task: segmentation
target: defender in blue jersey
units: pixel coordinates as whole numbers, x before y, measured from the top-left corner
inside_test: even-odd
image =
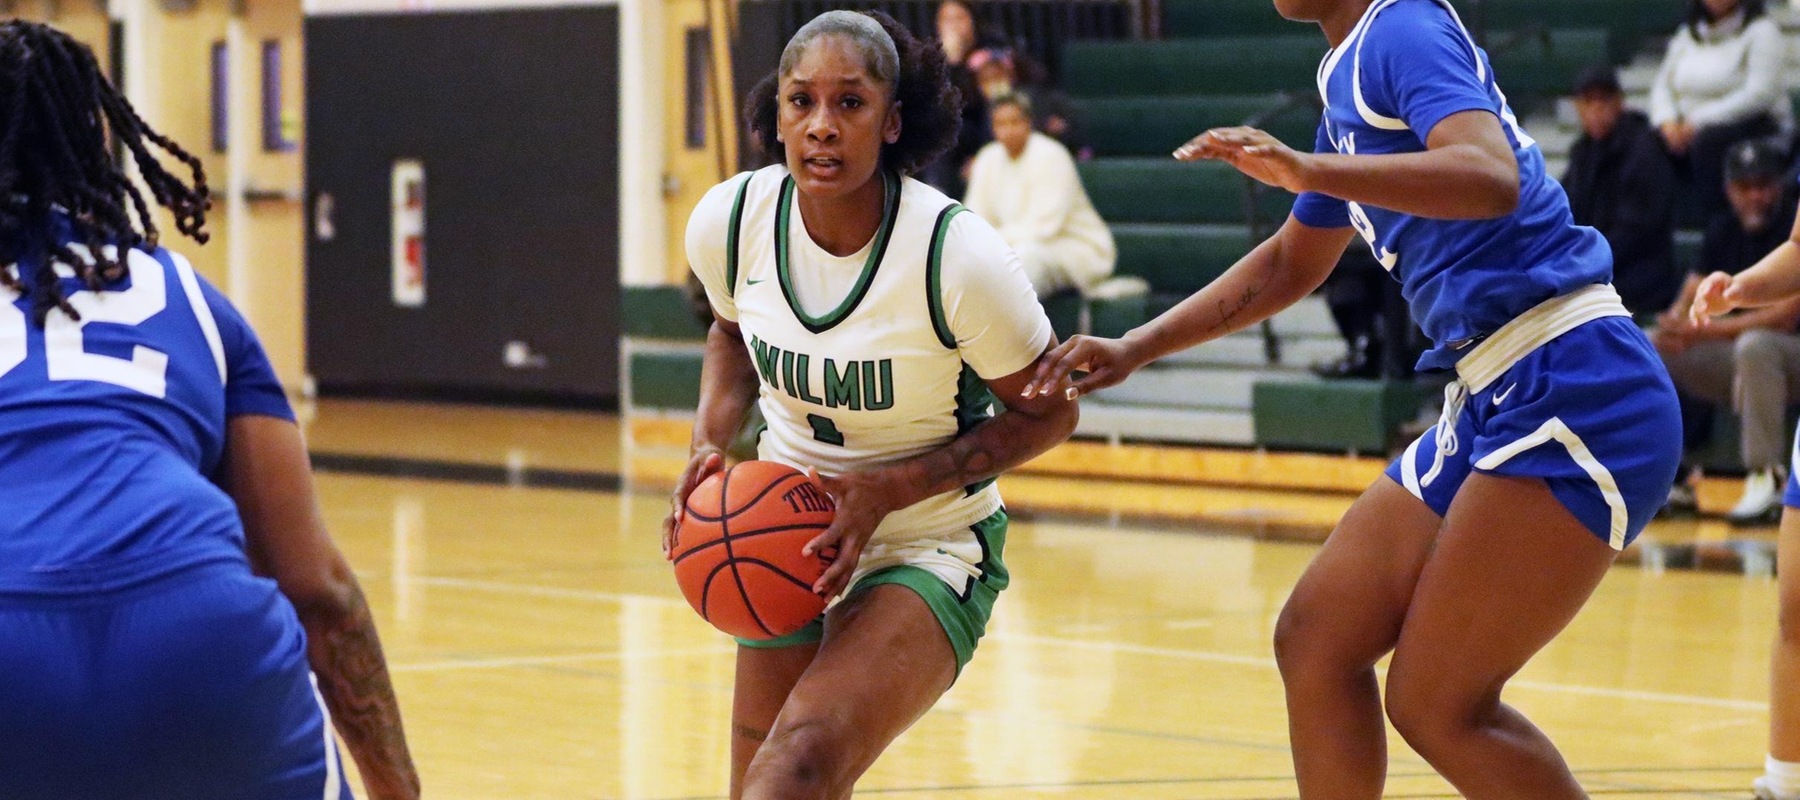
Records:
[[[1446,0],[1275,0],[1284,17],[1318,22],[1330,44],[1316,77],[1325,108],[1314,153],[1296,152],[1262,131],[1243,128],[1209,130],[1175,152],[1183,160],[1213,159],[1299,195],[1285,226],[1216,281],[1162,316],[1118,340],[1076,337],[1045,357],[1030,392],[1077,368],[1090,369],[1078,392],[1113,385],[1147,361],[1262,321],[1316,288],[1357,234],[1395,278],[1433,346],[1419,361],[1422,369],[1455,370],[1440,423],[1410,447],[1346,514],[1292,594],[1277,625],[1275,648],[1287,692],[1293,753],[1303,798],[1377,798],[1386,779],[1384,707],[1373,665],[1391,650],[1385,712],[1408,743],[1470,798],[1577,798],[1585,796],[1546,735],[1499,699],[1504,683],[1565,626],[1664,500],[1679,459],[1679,419],[1674,390],[1658,358],[1612,289],[1610,251],[1598,232],[1574,225],[1564,192],[1546,176],[1541,152],[1510,111],[1490,63]]]
[[[332,731],[333,715],[374,798],[417,798],[418,787],[375,631],[356,581],[319,523],[306,456],[292,412],[254,333],[230,303],[177,254],[160,247],[143,197],[109,155],[108,132],[125,146],[156,201],[171,212],[180,231],[203,243],[208,193],[198,160],[147,126],[102,75],[90,50],[47,26],[11,20],[0,28],[0,178],[0,798],[275,800],[350,797]],[[148,147],[156,146],[192,170],[192,186],[168,172]]]
[[[1785,490],[1777,549],[1778,621],[1771,665],[1770,686],[1770,733],[1764,775],[1754,780],[1753,791],[1758,800],[1800,800],[1800,474],[1791,470]],[[1689,316],[1695,324],[1706,325],[1712,317],[1739,309],[1771,305],[1800,296],[1800,219],[1796,219],[1789,239],[1747,270],[1734,275],[1718,271],[1704,278],[1697,290]],[[1800,469],[1800,431],[1796,435],[1791,466]]]

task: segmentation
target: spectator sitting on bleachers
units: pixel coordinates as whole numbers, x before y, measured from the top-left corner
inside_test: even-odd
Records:
[[[1786,89],[1787,45],[1778,25],[1765,14],[1765,0],[1690,0],[1688,19],[1672,39],[1651,90],[1651,121],[1658,126],[1667,147],[1687,176],[1692,199],[1706,219],[1724,210],[1726,203],[1721,190],[1720,169],[1724,154],[1736,142],[1785,132],[1792,126],[1792,111]]]
[[[1742,497],[1727,517],[1734,525],[1772,522],[1781,509],[1786,459],[1785,409],[1800,394],[1800,299],[1721,318],[1704,327],[1694,326],[1686,316],[1701,278],[1715,270],[1734,274],[1747,268],[1787,240],[1796,207],[1792,192],[1786,192],[1786,161],[1782,148],[1765,141],[1748,141],[1733,148],[1725,165],[1726,190],[1731,209],[1715,218],[1706,231],[1700,258],[1677,300],[1661,318],[1653,338],[1686,404],[1692,399],[1721,404],[1732,403],[1741,417],[1742,462],[1748,474]],[[1710,417],[1710,408],[1684,408],[1690,450],[1697,445],[1695,421]],[[1671,492],[1671,507],[1692,505],[1691,487],[1683,485]]]
[[[1041,298],[1065,289],[1088,290],[1112,274],[1117,253],[1110,229],[1091,205],[1070,152],[1054,139],[1032,130],[1029,100],[1017,95],[1003,95],[990,102],[991,123],[997,139],[982,149],[973,162],[966,205],[990,223],[1020,257],[1026,273]]]
[[[1034,129],[1055,139],[1079,159],[1088,160],[1092,155],[1072,103],[1065,94],[1051,85],[1042,67],[1024,53],[1004,48],[995,47],[976,51],[970,55],[967,63],[974,74],[983,97],[989,102],[1003,95],[1017,95],[1025,97],[1030,103]]]
[[[949,64],[951,82],[963,97],[962,120],[956,144],[951,150],[920,170],[917,177],[953,198],[962,198],[966,191],[966,169],[977,152],[992,139],[988,128],[986,103],[972,69],[968,65],[970,56],[996,43],[996,38],[986,34],[978,24],[967,0],[942,0],[937,9],[935,20],[937,38]]]
[[[1647,115],[1624,107],[1624,93],[1612,66],[1596,66],[1582,73],[1575,86],[1575,103],[1583,132],[1572,148],[1568,167],[1562,179],[1576,223],[1598,228],[1613,249],[1614,281],[1626,307],[1641,318],[1667,309],[1680,290],[1682,280],[1674,261],[1673,221],[1675,184],[1674,170]]]

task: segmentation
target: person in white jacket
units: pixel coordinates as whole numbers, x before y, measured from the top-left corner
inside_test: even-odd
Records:
[[[1117,252],[1110,230],[1095,210],[1084,189],[1071,153],[1055,139],[1032,130],[1030,100],[1012,93],[991,100],[991,125],[997,140],[985,146],[974,158],[965,205],[993,225],[1019,256],[1040,298],[1065,289],[1088,290],[1112,275]]]
[[[1726,210],[1722,177],[1723,155],[1739,141],[1785,132],[1792,127],[1793,117],[1785,81],[1788,46],[1776,22],[1765,14],[1765,0],[1690,0],[1688,20],[1672,39],[1652,88],[1650,115],[1671,153],[1692,179],[1688,183],[1701,211],[1708,217]]]

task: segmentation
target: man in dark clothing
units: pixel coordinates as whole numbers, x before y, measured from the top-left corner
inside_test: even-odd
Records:
[[[1789,437],[1785,424],[1785,407],[1800,396],[1800,301],[1789,301],[1721,318],[1704,327],[1694,326],[1686,315],[1702,277],[1716,270],[1734,274],[1750,267],[1787,240],[1796,212],[1796,200],[1787,187],[1785,150],[1778,144],[1754,139],[1730,148],[1724,168],[1730,210],[1716,216],[1706,231],[1701,256],[1675,302],[1659,320],[1653,339],[1682,395],[1690,448],[1705,434],[1700,421],[1710,419],[1712,409],[1690,403],[1731,404],[1741,417],[1741,445],[1747,477],[1742,498],[1727,516],[1735,524],[1771,523],[1780,512]],[[1671,494],[1671,506],[1687,498],[1682,486]]]
[[[1614,284],[1628,309],[1644,317],[1666,309],[1680,289],[1682,279],[1673,258],[1674,170],[1657,133],[1644,113],[1624,109],[1624,94],[1611,66],[1587,69],[1575,85],[1575,103],[1584,131],[1572,149],[1568,168],[1562,180],[1576,223],[1597,228],[1612,247],[1614,258]]]

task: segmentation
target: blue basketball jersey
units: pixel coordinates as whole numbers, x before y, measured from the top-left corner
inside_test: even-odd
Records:
[[[1611,251],[1599,232],[1575,224],[1563,189],[1547,175],[1540,147],[1519,125],[1495,79],[1492,67],[1446,0],[1376,0],[1350,34],[1320,65],[1317,85],[1326,105],[1315,145],[1315,152],[1370,155],[1424,152],[1429,132],[1446,117],[1469,110],[1494,112],[1515,149],[1521,182],[1518,208],[1498,219],[1462,221],[1427,219],[1313,193],[1302,193],[1292,209],[1295,219],[1312,227],[1355,227],[1390,274],[1400,280],[1413,315],[1435,346],[1420,358],[1420,369],[1451,368],[1470,343],[1546,300],[1585,286],[1611,281]]]
[[[256,336],[238,312],[179,255],[160,248],[152,252],[133,249],[126,255],[129,274],[100,292],[88,291],[68,267],[59,265],[64,295],[82,317],[78,322],[59,310],[51,311],[42,327],[36,324],[28,296],[0,287],[0,480],[0,595],[106,592],[215,559],[243,559],[243,529],[233,500],[212,481],[221,462],[228,416],[258,414],[293,420],[293,413]],[[30,290],[37,266],[7,266]],[[78,257],[87,257],[85,248],[70,245]]]

